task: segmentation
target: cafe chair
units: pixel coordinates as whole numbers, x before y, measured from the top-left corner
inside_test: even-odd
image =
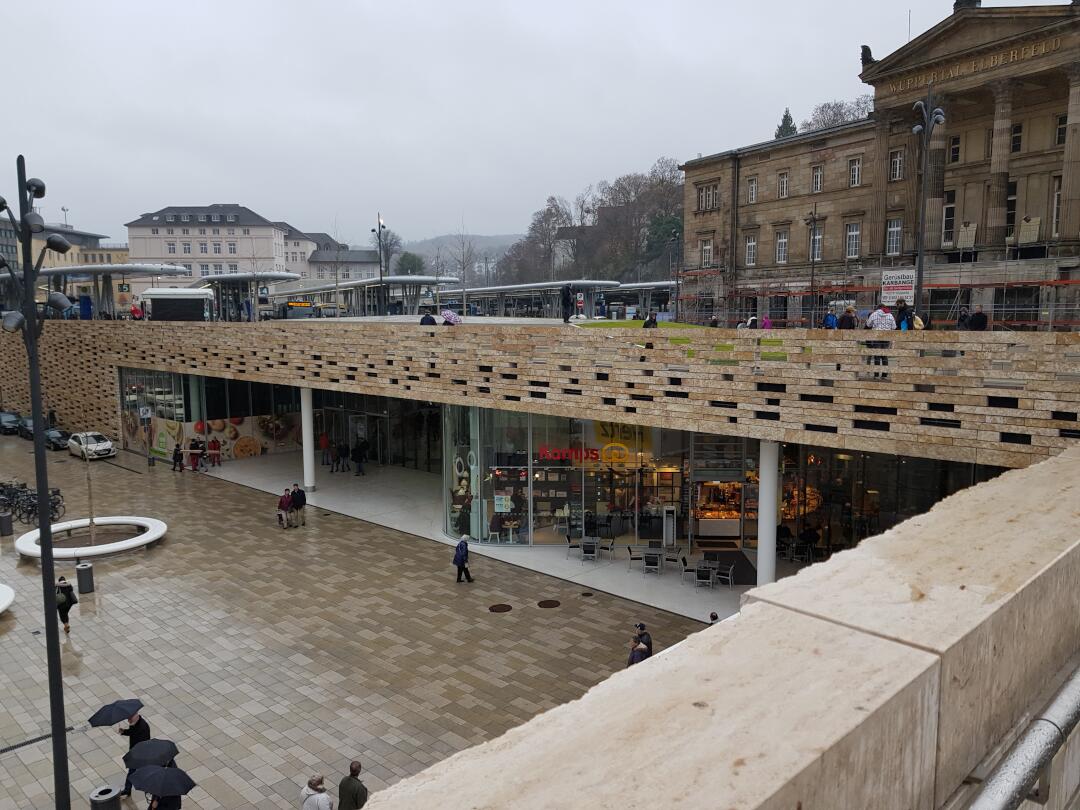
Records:
[[[728,566],[719,568],[716,572],[715,577],[716,581],[726,583],[730,590],[734,583],[735,563]]]
[[[650,572],[659,574],[661,570],[661,561],[662,555],[659,553],[649,552],[645,552],[643,556],[643,575]]]
[[[566,535],[567,547],[567,551],[566,556],[569,557],[569,551],[573,549],[580,549],[581,547],[580,543],[574,543],[570,535]]]
[[[502,542],[501,537],[501,532],[497,531],[488,531],[486,541],[489,543],[498,543]]]
[[[693,577],[695,576],[696,569],[689,566],[686,557],[682,555],[681,559],[682,567],[681,574],[684,579],[688,574]]]
[[[695,570],[695,586],[699,586],[706,585],[711,588],[714,583],[712,570],[704,567],[700,567]]]
[[[598,553],[598,541],[586,539],[581,542],[581,558],[582,564],[587,560],[596,561]]]
[[[606,544],[602,541],[598,544],[598,550],[601,554],[605,551],[609,553],[609,557],[614,558],[615,541],[614,538],[609,538]]]
[[[642,561],[643,557],[640,552],[636,553],[632,547],[628,546],[627,547],[628,554],[629,558],[628,565],[628,570],[632,568],[632,563],[636,561]]]

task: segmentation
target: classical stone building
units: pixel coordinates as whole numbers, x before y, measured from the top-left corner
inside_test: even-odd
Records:
[[[1070,329],[1080,325],[1077,289],[1080,246],[1080,4],[983,9],[977,0],[959,0],[951,16],[880,61],[864,46],[862,80],[874,88],[874,113],[866,119],[686,161],[684,255],[681,294],[684,316],[703,321],[715,314],[731,323],[751,315],[767,314],[778,324],[806,325],[832,304],[851,301],[863,312],[881,296],[882,270],[915,269],[921,191],[922,138],[911,129],[921,119],[912,107],[930,93],[947,121],[934,129],[928,152],[924,310],[941,327],[956,319],[960,305],[982,305],[997,327]]]

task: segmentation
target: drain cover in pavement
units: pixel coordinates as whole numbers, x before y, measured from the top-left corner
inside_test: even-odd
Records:
[[[512,610],[512,606],[505,604],[496,604],[489,607],[489,611],[495,613],[503,613],[508,612]]]
[[[559,607],[561,603],[557,600],[543,600],[537,603],[540,608],[555,608]]]
[[[594,595],[593,592],[582,592],[581,595],[583,597],[591,597]]]

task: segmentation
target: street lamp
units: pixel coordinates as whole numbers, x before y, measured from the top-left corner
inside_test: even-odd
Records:
[[[924,246],[928,182],[930,141],[935,127],[945,124],[945,116],[941,107],[933,107],[932,85],[928,90],[926,99],[915,102],[912,109],[919,114],[922,120],[912,128],[912,134],[921,135],[921,188],[919,222],[917,242],[917,264],[913,306],[916,313],[922,311],[922,302],[924,267]]]
[[[55,801],[56,810],[71,810],[63,690],[56,600],[53,549],[50,519],[50,501],[47,475],[45,437],[38,344],[45,318],[35,299],[38,277],[46,250],[65,254],[71,247],[60,235],[50,235],[35,264],[32,255],[34,234],[44,231],[44,221],[33,209],[33,201],[45,196],[45,184],[37,178],[26,179],[25,158],[20,155],[17,160],[20,217],[18,221],[4,199],[0,197],[0,212],[6,210],[22,247],[22,278],[18,277],[11,266],[6,267],[22,310],[4,313],[1,324],[4,331],[22,333],[28,359],[31,408],[31,415],[35,429],[33,433],[38,519],[40,531],[41,566],[47,658]],[[48,294],[45,308],[61,312],[72,305],[61,292],[54,291]],[[7,265],[0,259],[0,268]]]
[[[379,285],[377,289],[377,315],[383,315],[383,256],[384,252],[383,245],[383,232],[387,229],[379,212],[377,218],[377,228],[372,228],[371,232],[376,235],[379,257]]]
[[[810,261],[810,283],[811,305],[811,316],[808,328],[813,328],[817,325],[816,314],[816,308],[817,304],[816,295],[816,247],[815,242],[817,234],[817,204],[815,203],[813,209],[804,220],[810,231],[809,245]]]
[[[674,302],[672,308],[672,316],[675,322],[679,322],[680,292],[680,272],[681,251],[680,246],[681,230],[677,229],[672,229],[672,235],[669,241],[669,270],[674,278],[675,285],[674,298]],[[674,258],[670,252],[673,244],[675,251]]]

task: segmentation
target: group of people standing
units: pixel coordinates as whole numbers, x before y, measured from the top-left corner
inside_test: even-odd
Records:
[[[325,431],[320,434],[318,442],[321,453],[321,462],[323,466],[331,466],[330,473],[351,471],[350,460],[355,468],[354,476],[366,475],[364,465],[368,460],[370,444],[366,437],[358,437],[351,449],[346,441],[335,442]]]
[[[283,495],[279,498],[277,506],[277,518],[279,526],[283,529],[302,526],[306,526],[306,492],[295,482],[291,489],[285,489]]]
[[[367,802],[369,791],[359,777],[362,767],[359,761],[355,760],[350,763],[349,774],[343,778],[339,784],[338,796],[339,804],[337,810],[361,810]],[[334,810],[334,803],[325,785],[325,777],[321,774],[316,774],[310,777],[300,793],[300,810]]]
[[[208,442],[198,436],[191,438],[187,451],[188,462],[192,471],[206,471],[208,466],[221,466],[221,443],[216,437],[212,437]],[[185,464],[185,451],[177,441],[172,452],[173,471],[183,471]]]
[[[627,663],[627,667],[641,662],[652,656],[653,652],[653,644],[651,636],[648,632],[644,623],[637,623],[630,644],[630,651]]]

